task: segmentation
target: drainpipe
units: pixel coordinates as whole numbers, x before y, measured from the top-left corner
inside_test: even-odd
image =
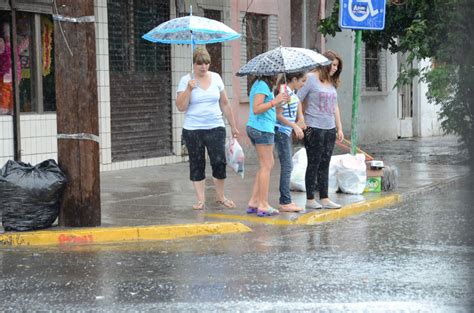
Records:
[[[320,20],[324,19],[325,17],[326,4],[326,0],[320,0]],[[323,34],[320,34],[320,49],[321,53],[324,53],[325,51],[325,38]]]
[[[14,161],[21,161],[21,142],[20,119],[20,108],[19,85],[19,81],[17,65],[19,61],[19,56],[17,52],[18,51],[17,44],[16,9],[15,4],[15,0],[11,0],[10,3],[12,20],[12,24],[10,28],[11,53],[12,63],[12,84],[14,93],[13,104],[14,104],[13,111],[13,127],[14,149]]]
[[[303,27],[302,38],[302,46],[305,48],[310,48],[308,47],[307,38],[308,26],[307,21],[307,17],[308,7],[307,2],[308,1],[304,0],[302,2],[303,11],[302,9],[302,23]]]

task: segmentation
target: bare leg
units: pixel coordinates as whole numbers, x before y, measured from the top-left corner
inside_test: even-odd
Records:
[[[196,193],[197,201],[198,201],[196,205],[192,207],[195,209],[202,209],[204,208],[205,198],[205,180],[200,180],[202,181],[193,181],[194,188]]]
[[[214,185],[215,183],[216,199],[218,201],[222,201],[225,199],[224,192],[224,179],[217,179],[213,177]]]
[[[256,174],[251,197],[248,203],[249,208],[250,207],[257,208],[259,204],[258,191],[259,193],[259,176],[260,170],[258,170]]]
[[[3,208],[0,208],[0,234],[3,234],[5,231],[3,225]]]
[[[256,148],[260,164],[260,168],[258,172],[258,209],[264,211],[266,211],[270,206],[268,202],[268,195],[270,179],[270,174],[274,164],[273,151],[273,145],[258,145],[257,143]]]
[[[214,184],[215,184],[216,196],[216,203],[223,206],[227,208],[235,208],[236,206],[234,202],[230,199],[226,198],[224,194],[224,179],[219,179],[213,178]]]

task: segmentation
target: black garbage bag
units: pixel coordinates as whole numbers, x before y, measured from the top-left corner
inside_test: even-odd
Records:
[[[9,160],[3,167],[0,172],[0,208],[3,212],[2,224],[6,230],[26,231],[50,227],[58,216],[59,212],[59,201],[65,186],[67,180],[65,175],[54,160],[50,159],[42,162],[34,166],[26,163]]]

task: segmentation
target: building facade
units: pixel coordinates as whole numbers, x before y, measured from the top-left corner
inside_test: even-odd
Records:
[[[317,31],[317,20],[328,12],[332,5],[318,0],[261,0],[257,1],[237,0],[95,0],[96,57],[99,116],[100,159],[102,171],[174,163],[188,160],[180,135],[185,116],[175,108],[176,89],[180,78],[191,71],[191,48],[187,45],[154,44],[141,39],[142,35],[160,23],[175,17],[188,15],[192,4],[193,14],[219,20],[242,34],[240,40],[207,46],[212,58],[211,70],[221,74],[238,123],[244,145],[248,145],[245,134],[245,126],[248,115],[248,80],[234,75],[243,64],[256,55],[280,45],[337,50],[344,59],[343,84],[339,92],[341,110],[345,134],[350,134],[352,97],[353,33],[345,30],[334,38],[323,38]],[[11,102],[16,88],[19,94],[20,108],[20,130],[21,161],[35,164],[49,158],[57,159],[56,117],[53,32],[61,31],[53,20],[53,2],[49,0],[16,0],[16,21],[13,33],[10,1],[0,0],[0,58],[1,62],[0,89],[0,166],[14,157],[14,123]],[[427,102],[424,96],[427,86],[417,83],[401,88],[392,88],[403,57],[363,47],[362,95],[359,116],[359,142],[371,142],[410,136],[432,136],[440,133],[436,115],[436,108]],[[12,33],[16,36],[17,70],[18,83],[15,89],[12,81]]]
[[[442,135],[441,126],[438,117],[439,106],[428,102],[426,95],[428,85],[415,79],[409,84],[399,87],[395,87],[399,71],[403,65],[419,68],[430,66],[430,60],[417,61],[412,64],[406,64],[406,57],[401,54],[394,54],[389,51],[377,49],[363,43],[361,51],[361,95],[359,110],[357,130],[358,134],[358,143],[370,143],[400,138],[415,137],[437,136]],[[350,30],[344,30],[333,37],[326,37],[326,48],[335,50],[340,54],[344,62],[344,69],[341,75],[342,84],[338,93],[341,112],[342,121],[346,136],[350,136],[352,113],[352,96],[355,46],[354,42],[355,32]],[[334,1],[328,0],[326,15],[330,14]]]

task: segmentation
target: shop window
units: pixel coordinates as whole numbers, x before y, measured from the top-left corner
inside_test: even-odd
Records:
[[[34,15],[27,13],[19,13],[17,16],[17,34],[18,50],[20,62],[19,77],[20,81],[19,85],[20,99],[20,104],[21,112],[34,112],[38,109],[37,101],[37,97],[33,97],[34,84],[36,75],[32,75],[33,69],[34,56],[33,49],[33,33]]]
[[[53,38],[53,33],[54,25],[52,21],[49,17],[45,16],[41,16],[41,50],[42,62],[41,71],[43,94],[43,110],[46,112],[51,112],[56,111],[55,77],[54,73],[55,65]]]
[[[18,88],[20,99],[20,111],[34,113],[52,112],[56,111],[53,38],[53,23],[51,17],[38,14],[19,12],[17,15],[16,32],[17,52],[19,61],[17,65]],[[12,114],[13,110],[13,99],[14,95],[13,80],[13,70],[11,54],[12,52],[11,29],[11,18],[9,12],[2,12],[0,16],[1,33],[0,40],[0,58],[1,62],[0,77],[0,114]]]
[[[9,12],[0,12],[0,114],[12,114],[13,110],[13,90],[12,81],[11,58],[10,17]]]

